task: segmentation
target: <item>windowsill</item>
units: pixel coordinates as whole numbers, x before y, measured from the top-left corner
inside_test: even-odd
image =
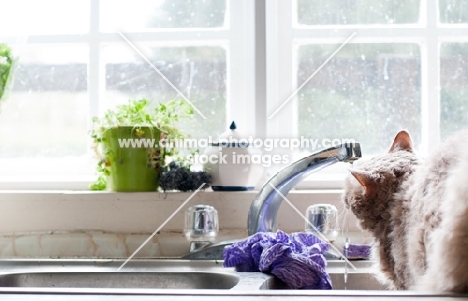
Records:
[[[91,193],[97,191],[91,191],[89,187],[96,180],[97,176],[71,176],[67,177],[61,176],[34,176],[28,177],[20,176],[12,177],[0,176],[0,191],[73,191],[78,191]],[[311,191],[320,190],[338,190],[342,188],[344,180],[345,174],[334,174],[320,174],[320,176],[313,175],[299,183],[294,187],[292,191],[299,190]],[[262,183],[258,183],[257,188],[261,187]]]
[[[92,182],[95,181],[96,177],[92,178],[87,176],[66,178],[62,177],[59,179],[54,176],[49,177],[33,177],[29,178],[21,177],[13,178],[15,177],[0,177],[0,191],[84,191],[90,191],[89,187]]]

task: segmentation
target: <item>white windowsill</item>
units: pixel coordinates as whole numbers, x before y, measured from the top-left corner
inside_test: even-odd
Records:
[[[4,176],[0,176],[0,191],[9,190],[30,191],[55,190],[62,191],[66,190],[81,191],[90,191],[90,184],[95,182],[97,178],[97,175],[74,175],[64,176],[63,174],[59,175],[38,175],[40,174],[26,176],[22,175]],[[342,189],[344,180],[346,174],[339,170],[338,172],[313,174],[296,185],[292,190],[307,190]],[[255,188],[259,189],[267,179],[267,175],[258,182]]]
[[[0,177],[0,191],[10,190],[11,191],[54,191],[52,190],[63,191],[71,190],[76,191],[90,191],[89,185],[96,180],[96,177],[89,177],[85,176],[79,177],[72,177],[68,178],[51,176],[49,177],[36,177],[32,178],[18,177]]]

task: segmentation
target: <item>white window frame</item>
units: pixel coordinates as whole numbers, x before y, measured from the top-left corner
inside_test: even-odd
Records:
[[[254,51],[255,33],[251,30],[254,26],[254,11],[255,1],[245,0],[226,0],[228,13],[226,17],[225,27],[221,28],[173,29],[160,29],[152,31],[130,32],[124,34],[131,42],[156,41],[160,45],[173,44],[182,41],[184,45],[222,44],[227,46],[226,56],[227,72],[227,120],[226,129],[232,119],[247,130],[248,134],[254,135],[256,130],[255,113],[255,64]],[[101,56],[101,47],[102,43],[125,42],[118,33],[101,32],[99,28],[100,22],[100,5],[99,0],[88,0],[90,4],[90,24],[89,33],[81,35],[73,34],[30,35],[27,43],[77,43],[89,45],[88,80],[89,114],[89,127],[93,116],[99,116],[99,104],[100,98],[105,88],[105,70]],[[89,184],[95,180],[96,176],[66,176],[52,177],[35,176],[26,178],[22,176],[14,177],[0,177],[0,190],[89,190]],[[6,38],[6,42],[14,42],[15,38]],[[69,160],[69,165],[76,164],[76,160]],[[66,160],[60,159],[62,164],[67,164]],[[209,114],[204,114],[208,119]]]
[[[440,24],[438,20],[438,2],[421,0],[421,22],[413,25],[362,25],[318,26],[297,26],[293,18],[296,0],[227,0],[229,11],[226,22],[226,28],[214,29],[162,29],[155,31],[125,33],[131,41],[158,41],[158,43],[171,43],[182,40],[187,43],[222,42],[228,44],[227,57],[228,83],[227,100],[227,122],[234,120],[241,125],[245,125],[246,133],[259,138],[271,138],[294,137],[297,132],[297,102],[294,97],[271,119],[267,119],[291,94],[298,85],[296,78],[296,63],[294,59],[294,48],[301,43],[327,43],[339,45],[354,32],[358,34],[348,43],[376,43],[415,42],[421,45],[421,69],[422,78],[421,89],[423,102],[421,107],[422,127],[421,151],[427,152],[440,142],[440,78],[440,43],[453,41],[460,42],[468,42],[468,24]],[[90,0],[90,32],[84,35],[30,35],[27,43],[83,43],[89,45],[89,56],[88,89],[90,108],[90,118],[98,115],[100,93],[104,91],[104,70],[100,56],[100,45],[104,42],[124,42],[117,33],[99,32],[99,0]],[[35,190],[55,189],[66,190],[87,190],[89,184],[95,178],[62,178],[45,179],[31,178],[8,179],[0,178],[0,189]],[[324,179],[317,181],[305,181],[298,186],[301,188],[339,188],[342,184],[342,179]]]
[[[304,43],[323,44],[335,44],[338,48],[353,32],[357,33],[348,43],[418,43],[421,47],[421,119],[422,135],[420,152],[427,153],[440,143],[440,44],[444,42],[468,42],[468,24],[441,24],[438,19],[438,1],[429,1],[421,0],[421,21],[417,24],[377,25],[340,25],[318,26],[300,26],[294,18],[297,0],[275,0],[266,2],[267,46],[267,96],[268,102],[267,111],[271,114],[286,100],[299,85],[295,76],[297,63],[294,59],[294,51],[297,46]],[[295,96],[271,120],[267,120],[268,137],[297,137],[297,128],[293,125],[297,124],[297,101]],[[337,188],[342,187],[344,175],[336,174],[313,180],[306,180],[295,187],[300,189],[321,188]],[[289,119],[293,122],[284,122]]]

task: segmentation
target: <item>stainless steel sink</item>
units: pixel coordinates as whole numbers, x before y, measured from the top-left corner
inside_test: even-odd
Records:
[[[323,299],[328,298],[332,300],[350,296],[371,298],[392,297],[390,298],[426,297],[436,300],[449,299],[454,295],[439,295],[410,291],[388,291],[372,276],[370,263],[365,261],[354,262],[358,269],[349,271],[346,285],[344,281],[344,263],[340,261],[329,261],[327,268],[332,280],[334,291],[308,290],[292,290],[284,283],[270,274],[237,272],[232,268],[223,268],[221,262],[210,260],[182,260],[170,259],[132,260],[122,270],[118,271],[123,260],[50,260],[0,260],[0,299],[7,297],[26,300],[29,295],[33,301],[40,294],[46,301],[64,298],[68,299],[71,295],[79,295],[88,300],[115,300],[116,296],[123,297],[127,300],[142,300],[149,296],[173,296],[167,300],[192,300],[193,296],[203,296],[204,300],[217,300],[222,296],[230,296],[233,301],[240,296],[250,296],[248,300],[258,300],[257,296],[269,296],[282,299],[288,299],[295,296],[308,298],[318,296]],[[462,299],[468,300],[468,296],[463,295]]]
[[[344,263],[341,261],[329,261],[328,263],[327,270],[332,281],[333,290],[386,290],[388,289],[376,279],[372,273],[372,263],[368,261],[356,261],[352,263],[357,267],[357,271],[348,267],[347,279],[345,284]],[[279,289],[290,289],[287,285],[276,277],[272,277],[266,281],[262,287],[262,289],[276,290]]]
[[[333,290],[387,290],[382,284],[378,282],[372,274],[363,272],[359,272],[355,273],[348,273],[346,284],[344,278],[344,273],[329,273],[332,281]],[[262,287],[262,289],[273,290],[291,289],[283,282],[276,277],[272,277],[266,281]]]
[[[274,276],[262,273],[243,273],[237,272],[232,268],[223,268],[221,262],[210,260],[186,260],[157,259],[153,260],[131,260],[123,269],[117,271],[123,261],[119,260],[0,260],[0,287],[7,287],[64,288],[154,289],[181,289],[260,290],[289,289],[286,284]],[[344,281],[344,265],[342,261],[329,261],[327,269],[331,277],[334,290],[381,290],[385,289],[370,273],[371,266],[369,262],[363,261],[354,263],[358,269],[349,271],[346,284]]]
[[[0,287],[50,287],[83,288],[138,288],[161,289],[232,289],[239,281],[238,276],[222,273],[196,272],[90,272],[69,272],[37,273],[20,273],[0,275]]]
[[[0,260],[0,288],[85,288],[124,289],[217,289],[221,290],[238,289],[259,289],[267,279],[271,278],[270,275],[259,273],[237,273],[232,269],[223,267],[221,262],[209,260],[189,261],[191,260],[154,259],[156,260],[132,260],[119,271],[117,270],[123,262],[122,260]]]

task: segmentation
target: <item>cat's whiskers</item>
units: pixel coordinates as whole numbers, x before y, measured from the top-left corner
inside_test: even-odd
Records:
[[[339,231],[339,232],[342,237],[344,233],[343,232],[346,225],[345,220],[348,210],[345,206],[345,205],[341,203],[336,206],[338,211],[338,217],[339,225],[338,225],[340,230]]]

